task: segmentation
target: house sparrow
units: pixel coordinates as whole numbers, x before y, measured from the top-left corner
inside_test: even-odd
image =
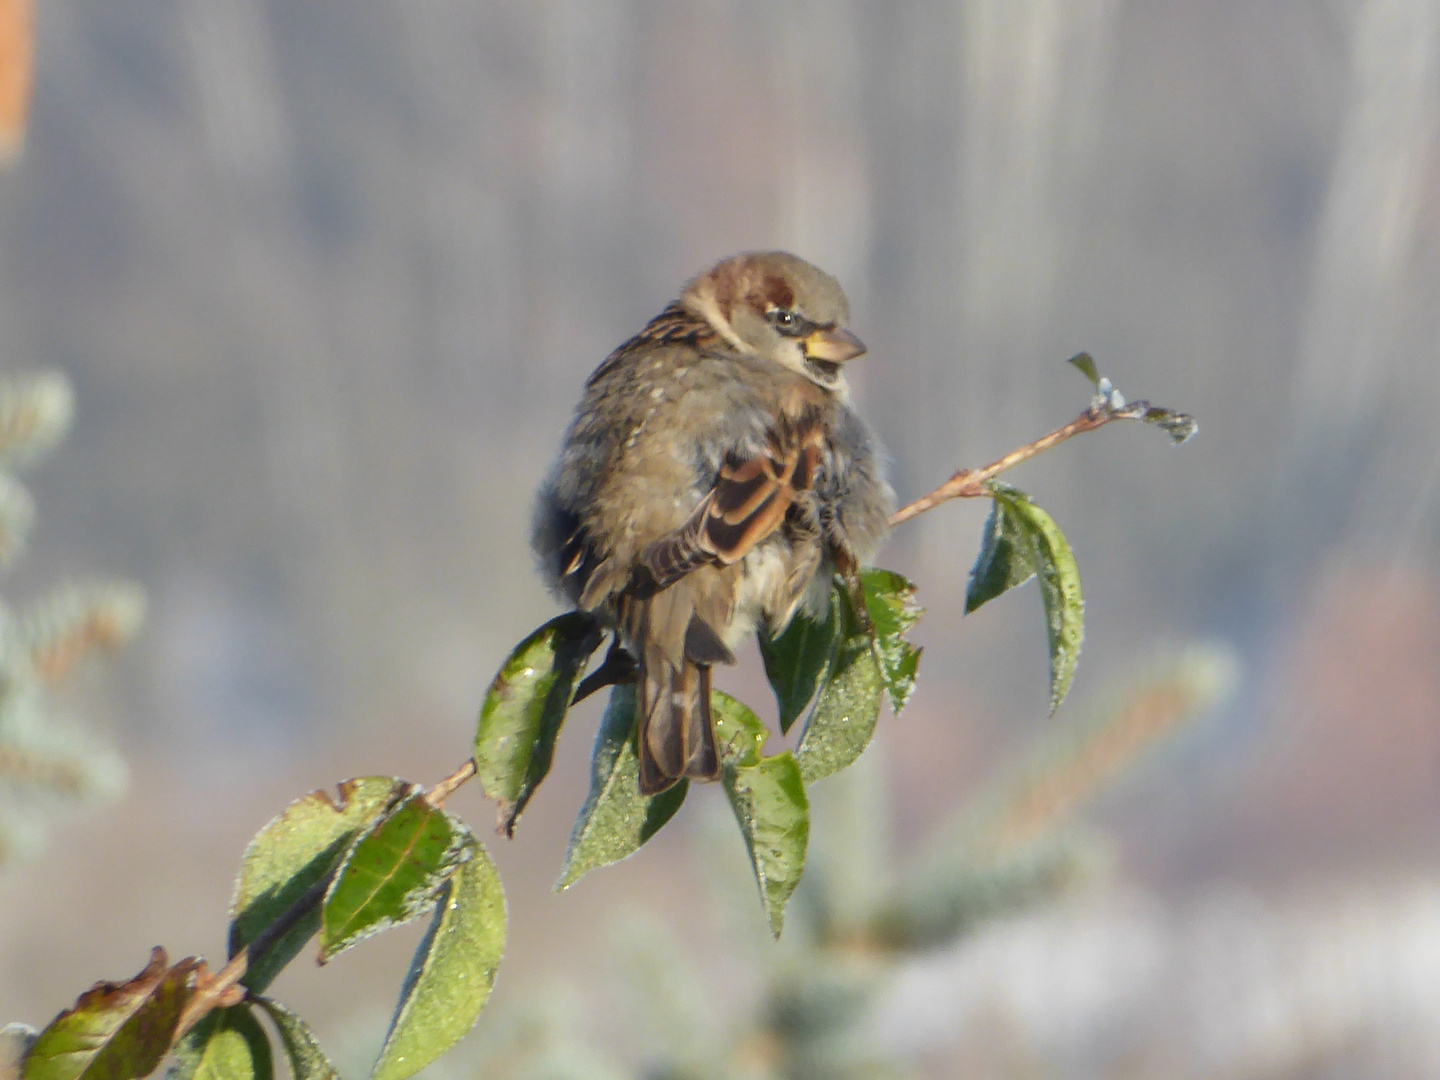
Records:
[[[851,407],[841,366],[866,350],[846,325],[849,305],[836,280],[788,252],[734,255],[687,283],[680,296],[594,370],[537,505],[532,544],[551,587],[579,609],[596,614],[617,635],[600,684],[633,677],[637,685],[639,782],[643,794],[662,792],[681,777],[714,780],[721,770],[710,713],[711,667],[735,662],[734,649],[758,627],[779,634],[803,602],[822,610],[834,572],[852,574],[885,538],[894,495],[882,475],[875,438]]]

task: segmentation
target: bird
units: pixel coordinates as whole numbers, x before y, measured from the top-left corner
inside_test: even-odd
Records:
[[[633,680],[636,687],[638,782],[642,795],[658,795],[682,778],[713,781],[722,774],[710,707],[713,666],[735,664],[735,650],[757,631],[778,636],[801,608],[823,613],[836,573],[851,579],[885,539],[894,502],[878,440],[852,406],[843,368],[867,349],[848,325],[848,301],[837,280],[787,251],[762,251],[728,257],[694,278],[641,331],[614,350],[592,373],[535,505],[531,543],[542,573],[555,594],[615,632],[606,662],[582,683],[577,699],[602,684]]]

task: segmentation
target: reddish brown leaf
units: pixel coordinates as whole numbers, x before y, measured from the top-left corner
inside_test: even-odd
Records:
[[[163,948],[156,947],[146,968],[130,980],[120,983],[99,981],[40,1033],[25,1059],[22,1074],[24,1080],[130,1080],[151,1073],[168,1052],[182,1011],[193,993],[200,961],[192,957],[171,966]]]

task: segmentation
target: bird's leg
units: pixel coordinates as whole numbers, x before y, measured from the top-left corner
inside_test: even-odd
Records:
[[[622,647],[617,633],[605,658],[598,668],[581,681],[572,698],[571,705],[575,705],[597,691],[607,686],[634,681],[637,673],[637,665],[633,657]]]
[[[852,607],[860,630],[870,637],[874,635],[874,627],[869,615],[864,596],[863,586],[860,578],[858,561],[848,545],[833,546],[831,556],[837,572],[843,581],[850,594]]]

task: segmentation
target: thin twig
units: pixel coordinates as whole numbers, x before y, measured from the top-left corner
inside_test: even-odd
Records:
[[[288,908],[242,949],[220,970],[210,977],[202,977],[194,995],[184,1008],[172,1039],[172,1047],[212,1010],[237,1004],[244,1000],[246,992],[240,984],[253,962],[268,952],[307,915],[322,903],[339,866],[333,868],[309,888]],[[473,758],[464,763],[449,776],[436,783],[425,796],[427,803],[438,809],[451,794],[475,775],[476,767]]]
[[[228,962],[226,966],[209,979],[203,981],[181,1015],[172,1043],[178,1042],[198,1021],[215,1008],[237,1004],[244,998],[245,990],[238,985],[249,969],[251,961],[264,955],[287,934],[312,910],[321,903],[336,873],[333,868],[308,889],[272,923]]]
[[[433,807],[440,808],[448,797],[457,789],[476,775],[476,764],[473,758],[466,761],[452,774],[434,785],[426,795],[426,801]]]
[[[979,497],[989,494],[984,485],[999,474],[1078,434],[1094,430],[1116,420],[1135,418],[1125,412],[1108,410],[1091,406],[1069,423],[977,470],[961,469],[937,489],[911,502],[891,516],[890,526],[897,526],[951,499]]]

